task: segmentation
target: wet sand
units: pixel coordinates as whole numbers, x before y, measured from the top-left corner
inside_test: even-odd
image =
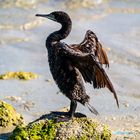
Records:
[[[120,103],[120,108],[118,109],[111,93],[107,89],[97,90],[93,90],[92,86],[86,84],[87,93],[91,96],[91,104],[101,113],[98,117],[90,113],[88,109],[79,104],[77,110],[85,114],[90,117],[95,117],[105,123],[109,124],[113,132],[113,139],[121,140],[126,139],[140,139],[140,85],[139,87],[140,79],[140,21],[140,3],[138,0],[134,2],[129,0],[125,1],[98,1],[94,4],[91,0],[87,3],[76,3],[73,1],[42,1],[27,1],[23,2],[19,0],[16,3],[12,1],[0,1],[0,32],[1,36],[0,41],[0,74],[10,71],[30,71],[38,74],[40,78],[31,81],[9,80],[0,80],[0,99],[12,104],[16,108],[18,112],[22,114],[26,121],[29,122],[44,114],[48,113],[53,110],[57,110],[61,108],[69,106],[69,100],[60,93],[51,76],[47,60],[47,52],[45,46],[45,39],[51,32],[60,28],[59,24],[49,20],[35,17],[35,13],[49,13],[55,10],[63,10],[69,13],[72,19],[73,23],[72,31],[68,38],[63,41],[69,43],[79,43],[84,37],[85,32],[89,29],[95,32],[106,49],[110,60],[110,68],[106,70],[115,87]],[[15,96],[15,100],[11,100],[11,96]],[[0,139],[6,139],[1,134]]]

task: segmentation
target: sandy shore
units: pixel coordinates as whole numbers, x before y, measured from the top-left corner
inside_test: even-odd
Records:
[[[54,22],[35,17],[35,13],[48,13],[55,10],[63,10],[67,12],[71,15],[73,22],[73,26],[72,31],[68,38],[63,41],[69,43],[79,43],[84,37],[86,30],[90,29],[96,32],[97,35],[106,49],[110,60],[110,69],[106,70],[113,83],[119,98],[120,106],[119,110],[116,106],[115,101],[107,89],[97,90],[93,90],[92,86],[86,84],[87,92],[91,98],[91,104],[100,112],[100,116],[97,116],[101,121],[108,124],[111,128],[113,132],[113,140],[130,140],[128,139],[139,140],[140,136],[140,85],[139,87],[140,79],[140,42],[139,38],[140,34],[140,25],[139,27],[140,19],[140,5],[139,1],[131,2],[133,1],[112,1],[104,2],[104,1],[93,3],[90,2],[86,3],[61,2],[55,1],[34,1],[30,2],[26,1],[23,4],[20,0],[17,2],[0,2],[0,32],[1,36],[0,41],[0,53],[1,57],[0,62],[0,74],[11,71],[30,71],[39,75],[39,78],[30,81],[10,80],[0,80],[0,99],[5,101],[13,105],[19,113],[23,114],[26,121],[29,122],[37,118],[41,115],[53,110],[57,110],[65,106],[69,106],[69,100],[64,97],[61,93],[57,94],[59,91],[51,76],[47,60],[47,52],[45,46],[45,39],[52,31],[57,30],[60,26]],[[85,107],[78,105],[78,110],[90,117],[96,117],[88,111]],[[11,96],[15,97],[15,99],[11,101]],[[1,134],[0,138],[2,138]]]

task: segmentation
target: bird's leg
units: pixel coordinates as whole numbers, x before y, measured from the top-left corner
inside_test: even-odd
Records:
[[[67,115],[71,118],[73,117],[77,106],[77,101],[73,100],[71,100],[70,109],[68,113],[67,111]]]
[[[77,105],[77,101],[73,100],[71,100],[70,109],[68,112],[63,112],[59,113],[59,115],[63,115],[63,117],[59,117],[54,121],[59,122],[65,122],[71,120],[72,117],[74,117],[74,115]],[[57,114],[58,114],[58,113],[57,112]]]

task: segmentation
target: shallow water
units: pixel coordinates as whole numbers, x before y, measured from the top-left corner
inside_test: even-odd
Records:
[[[63,10],[69,13],[72,19],[73,23],[72,31],[68,38],[63,41],[69,43],[79,43],[83,38],[86,30],[90,29],[94,31],[102,42],[103,46],[109,50],[108,53],[110,61],[110,68],[107,72],[113,83],[119,98],[121,108],[117,109],[113,96],[106,89],[98,90],[93,90],[91,85],[86,85],[87,91],[91,98],[91,104],[100,112],[100,116],[96,117],[104,120],[107,117],[110,121],[113,117],[117,118],[116,122],[123,117],[131,116],[134,118],[130,126],[134,127],[132,123],[140,120],[140,85],[139,87],[140,79],[140,1],[138,0],[133,1],[129,0],[109,1],[105,0],[89,1],[88,3],[80,3],[73,1],[54,1],[56,0],[49,1],[41,0],[23,1],[19,0],[15,2],[14,0],[10,1],[6,1],[0,0],[0,32],[1,36],[0,41],[0,74],[10,71],[17,71],[21,70],[34,72],[39,74],[39,78],[35,80],[27,81],[10,80],[0,81],[0,99],[10,103],[22,114],[27,122],[31,121],[37,118],[41,115],[53,110],[57,110],[61,108],[69,106],[69,100],[61,94],[55,94],[59,91],[51,76],[47,60],[47,52],[45,46],[45,39],[51,32],[61,27],[58,24],[46,19],[35,17],[35,13],[48,13],[55,10]],[[95,117],[94,115],[90,113],[88,109],[78,104],[78,108],[77,110],[86,114],[91,117]],[[16,96],[21,98],[21,100],[11,101],[5,97],[8,96]],[[120,120],[120,126],[114,125],[112,129],[115,131],[124,127]],[[105,121],[112,125],[112,122]]]

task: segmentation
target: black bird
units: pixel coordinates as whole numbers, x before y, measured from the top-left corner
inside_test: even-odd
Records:
[[[52,20],[61,24],[62,25],[61,29],[52,33],[48,36],[46,41],[46,45],[48,52],[48,59],[51,73],[52,73],[53,78],[58,86],[60,90],[64,95],[70,99],[71,103],[69,112],[66,113],[68,117],[69,118],[73,117],[77,106],[77,102],[79,102],[84,105],[88,105],[87,106],[91,112],[97,115],[98,113],[95,108],[90,105],[89,102],[90,97],[87,95],[85,89],[84,84],[82,78],[83,78],[85,82],[92,84],[94,88],[102,88],[107,87],[113,94],[116,100],[117,105],[119,108],[119,105],[116,93],[112,84],[102,66],[104,63],[108,68],[109,66],[109,62],[105,51],[99,41],[95,33],[89,30],[87,31],[84,39],[80,44],[76,44],[68,45],[65,43],[61,42],[61,40],[66,38],[69,34],[71,30],[72,24],[71,20],[68,14],[64,12],[60,11],[55,11],[49,14],[36,14],[36,16],[44,17]]]

